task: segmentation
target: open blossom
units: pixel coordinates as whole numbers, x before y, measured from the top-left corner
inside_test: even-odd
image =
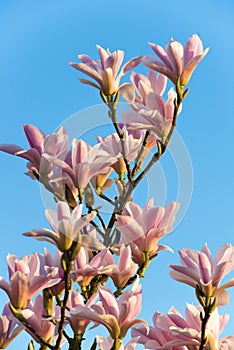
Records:
[[[4,290],[7,293],[11,303],[16,309],[21,309],[25,308],[34,295],[39,291],[57,284],[61,280],[57,276],[58,272],[58,268],[50,268],[46,266],[41,266],[41,262],[39,254],[35,253],[20,259],[13,255],[8,254],[7,259],[10,283],[6,282],[1,276],[0,279],[0,288]],[[42,269],[46,270],[44,274],[42,274]]]
[[[108,50],[103,49],[101,46],[97,45],[98,52],[101,60],[94,60],[87,55],[83,54],[78,56],[81,62],[82,63],[74,63],[70,62],[69,64],[76,69],[87,75],[95,81],[95,83],[92,81],[84,79],[79,79],[82,83],[90,85],[100,90],[104,95],[109,96],[114,94],[119,91],[122,95],[130,97],[135,95],[131,84],[127,83],[120,85],[120,81],[123,75],[130,71],[140,63],[142,58],[141,56],[136,57],[127,62],[123,66],[120,71],[120,67],[123,61],[124,55],[124,51],[118,50],[112,53]]]
[[[145,104],[145,100],[147,95],[152,92],[154,92],[158,95],[162,96],[166,88],[167,83],[167,79],[165,75],[161,74],[156,75],[154,71],[153,70],[149,70],[147,76],[133,72],[131,75],[131,80],[135,89],[139,95],[135,97],[135,102],[140,102],[144,104]]]
[[[121,245],[119,253],[118,264],[114,264],[114,259],[112,255],[112,263],[101,271],[109,276],[110,276],[114,283],[117,288],[123,288],[131,277],[133,276],[137,269],[137,265],[133,263],[132,259],[131,258],[132,254],[130,246],[126,247],[122,246]]]
[[[22,325],[17,325],[15,321],[12,316],[11,312],[9,309],[8,305],[5,305],[3,312],[1,317],[0,315],[0,349],[4,349],[7,348],[10,343],[24,330],[24,326]]]
[[[79,292],[73,290],[70,294],[68,302],[68,307],[69,307],[71,311],[69,316],[67,316],[67,319],[75,335],[83,335],[87,327],[91,321],[91,320],[84,318],[80,317],[80,313],[76,311],[76,307],[80,305],[83,306],[90,307],[94,304],[96,303],[98,297],[98,293],[93,294],[87,301],[88,302],[84,303],[84,299]]]
[[[125,163],[123,159],[123,151],[121,142],[119,137],[116,132],[104,138],[101,137],[97,137],[102,149],[108,153],[111,157],[117,157],[117,160],[112,166],[118,174],[123,174],[126,172],[126,168]],[[122,128],[124,151],[125,159],[129,162],[137,157],[138,152],[142,144],[142,137],[136,138],[136,139],[130,134],[125,126]]]
[[[179,252],[182,266],[174,265],[169,266],[173,269],[170,273],[171,277],[178,281],[189,285],[196,288],[197,284],[205,297],[216,297],[218,305],[226,305],[229,301],[229,294],[225,289],[234,285],[234,278],[220,286],[221,280],[230,272],[234,269],[234,247],[230,244],[221,245],[213,261],[212,258],[211,253],[207,245],[204,245],[201,251],[197,251],[190,249],[184,249]]]
[[[82,286],[87,286],[95,276],[102,273],[104,267],[111,264],[112,262],[112,255],[109,250],[110,249],[104,249],[100,251],[100,252],[90,259],[87,250],[82,247],[81,248],[75,260],[74,259],[74,263],[71,274],[73,280],[76,280]]]
[[[117,160],[116,157],[111,157],[108,153],[103,150],[99,149],[100,145],[98,144],[92,147],[89,144],[82,140],[73,139],[72,144],[72,150],[67,155],[64,161],[54,157],[48,156],[45,157],[56,165],[65,173],[71,178],[74,184],[77,188],[84,189],[92,178],[100,174],[108,172],[111,165]]]
[[[103,324],[107,329],[114,340],[120,339],[124,338],[129,328],[138,323],[144,323],[146,322],[140,319],[135,319],[141,309],[142,294],[141,287],[138,282],[134,284],[131,290],[125,291],[121,296],[118,301],[115,296],[108,287],[99,286],[99,295],[101,300],[101,304],[91,306],[90,308],[86,306],[79,306],[75,308],[75,312],[79,313],[80,317],[88,319],[98,324]]]
[[[173,307],[169,310],[168,314],[161,314],[160,312],[156,312],[153,317],[154,327],[150,326],[149,331],[142,325],[138,325],[132,329],[132,337],[138,337],[138,342],[145,345],[145,348],[150,349],[162,349],[185,350],[199,350],[201,339],[201,321],[200,314],[202,311],[202,307],[191,304],[187,304],[185,314],[185,318]],[[207,323],[205,336],[207,337],[207,343],[204,349],[207,350],[228,350],[233,348],[226,347],[226,344],[230,344],[234,345],[234,337],[228,337],[220,338],[220,335],[229,319],[229,315],[225,314],[220,316],[217,307],[211,315]]]
[[[131,123],[130,125],[127,123],[119,123],[119,125],[122,129],[125,126],[127,128],[128,132],[128,134],[133,136],[134,139],[140,139],[144,140],[146,135],[146,130],[140,129],[135,129],[131,128]],[[147,155],[149,151],[155,147],[156,146],[157,136],[153,133],[148,134],[147,143],[144,145],[145,153],[143,157]]]
[[[158,246],[158,242],[161,238],[172,230],[173,224],[175,219],[175,215],[179,208],[179,204],[176,202],[172,202],[165,207],[155,206],[153,204],[153,198],[146,203],[143,209],[135,203],[131,202],[127,202],[122,214],[123,215],[117,215],[117,220],[115,225],[122,234],[122,242],[125,244],[131,244],[131,248],[134,248],[134,244],[138,248],[141,255],[147,252],[151,258],[160,250],[169,248],[162,246]]]
[[[63,159],[68,149],[68,135],[66,130],[62,127],[52,134],[46,135],[40,130],[34,126],[29,124],[23,126],[25,134],[29,144],[30,148],[26,150],[19,146],[15,145],[8,144],[4,144],[0,145],[0,150],[17,156],[28,160],[29,162],[27,165],[29,175],[33,178],[44,175],[44,173],[48,174],[53,168],[53,164],[47,161],[44,156],[46,154],[56,157],[59,159]]]
[[[180,77],[180,85],[185,86],[189,81],[194,70],[200,61],[205,57],[208,52],[208,47],[204,52],[202,42],[197,34],[193,34],[187,41],[184,47],[181,43],[172,39],[170,41],[166,46],[165,49],[158,45],[150,42],[150,45],[153,50],[160,59],[161,60],[156,60],[152,57],[146,56],[143,62],[147,67],[165,75],[175,84]]]
[[[128,161],[130,161],[136,158],[138,152],[142,142],[142,137],[140,136],[141,137],[135,139],[131,134],[129,134],[127,129],[125,126],[122,128],[123,138],[124,144],[125,156]],[[117,156],[122,153],[122,146],[119,137],[116,132],[104,138],[100,137],[96,137],[101,145],[101,148],[112,156]]]
[[[71,212],[69,205],[65,202],[57,202],[57,211],[52,210],[48,209],[45,213],[48,220],[53,230],[46,229],[44,228],[31,230],[31,231],[24,233],[25,236],[32,237],[36,239],[46,241],[56,245],[61,252],[69,251],[72,247],[75,241],[77,245],[77,254],[79,250],[81,243],[81,229],[85,227],[95,216],[96,214],[95,212],[82,216],[82,211],[83,207],[82,204],[79,205]]]
[[[162,140],[167,136],[171,127],[174,114],[174,101],[176,97],[175,91],[171,88],[168,92],[168,99],[165,101],[162,96],[161,96],[155,92],[149,92],[140,100],[130,104],[131,110],[127,110],[121,115],[121,119],[128,124],[128,129],[141,129],[151,131],[159,138]],[[181,105],[178,112],[179,114],[181,110]]]
[[[54,296],[61,294],[61,293],[64,289],[64,271],[61,265],[61,261],[62,253],[58,250],[55,251],[54,256],[53,258],[48,249],[44,248],[44,255],[40,255],[40,258],[42,266],[47,266],[50,268],[55,268],[55,266],[58,270],[58,272],[57,276],[60,280],[59,282],[51,287],[50,286],[50,290]]]
[[[35,333],[27,329],[27,331],[37,343],[39,340],[36,335],[38,335],[46,342],[51,343],[52,341],[56,341],[57,333],[57,328],[55,323],[50,319],[52,318],[57,321],[60,319],[60,306],[55,306],[51,311],[51,318],[47,318],[46,312],[43,306],[43,297],[40,293],[37,297],[34,302],[30,302],[30,303],[26,309],[22,310],[22,315],[27,322],[35,332]],[[62,342],[64,342],[64,338]]]

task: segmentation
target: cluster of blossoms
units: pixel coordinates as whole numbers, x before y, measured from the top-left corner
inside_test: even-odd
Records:
[[[99,60],[94,60],[86,55],[79,55],[80,63],[69,64],[93,80],[78,79],[83,83],[99,89],[101,97],[108,109],[108,116],[112,121],[115,132],[104,137],[97,136],[97,143],[93,146],[81,139],[73,139],[70,146],[67,132],[63,126],[50,135],[46,135],[34,125],[24,125],[24,131],[30,147],[25,149],[15,145],[0,145],[0,150],[28,160],[27,173],[31,178],[40,182],[52,194],[57,204],[56,210],[46,210],[45,214],[51,228],[31,229],[23,235],[55,245],[54,257],[46,248],[43,254],[35,253],[19,259],[10,253],[7,258],[9,282],[0,277],[0,288],[8,294],[9,300],[0,319],[0,348],[4,348],[24,329],[34,340],[28,345],[29,350],[34,349],[34,343],[38,343],[41,349],[59,350],[66,343],[70,350],[80,350],[89,324],[93,323],[93,328],[103,324],[109,334],[108,338],[97,335],[90,349],[111,350],[133,350],[138,343],[146,349],[190,350],[234,350],[234,336],[220,338],[220,334],[228,320],[228,315],[219,316],[217,307],[227,304],[229,300],[227,288],[234,285],[233,279],[220,286],[221,279],[234,269],[234,248],[230,243],[222,246],[213,260],[206,244],[199,253],[189,248],[179,251],[182,266],[171,265],[171,278],[194,287],[200,306],[187,305],[185,318],[173,307],[166,315],[155,312],[152,327],[143,319],[137,317],[141,310],[142,298],[142,288],[140,281],[152,261],[163,250],[172,250],[158,242],[172,230],[179,207],[179,202],[172,202],[163,207],[155,206],[152,198],[142,207],[133,200],[134,190],[152,167],[166,151],[176,126],[177,117],[182,109],[182,103],[188,92],[187,85],[195,68],[209,50],[203,51],[202,41],[195,34],[183,45],[171,39],[165,49],[155,44],[149,44],[160,60],[146,55],[135,57],[121,67],[125,52],[118,50],[112,53],[98,46]],[[136,68],[140,63],[150,68],[147,76],[132,72],[129,83],[121,84],[121,77]],[[113,209],[108,220],[103,217],[95,202],[97,196],[111,205]],[[117,120],[117,108],[120,95],[129,103],[129,110],[123,113],[121,122]],[[124,346],[123,340],[131,328],[132,339]],[[167,91],[167,100],[163,96],[167,88],[167,77],[174,86]],[[151,150],[153,155],[148,163],[147,156]]]

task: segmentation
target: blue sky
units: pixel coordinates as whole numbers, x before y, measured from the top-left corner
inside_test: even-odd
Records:
[[[164,239],[162,243],[169,245],[176,251],[185,247],[200,249],[206,241],[214,254],[223,243],[233,243],[234,226],[233,222],[234,206],[233,202],[234,190],[233,140],[234,124],[233,90],[234,78],[232,59],[234,55],[233,36],[234,32],[233,23],[234,4],[232,0],[220,1],[201,0],[191,3],[183,0],[175,2],[171,0],[164,2],[153,0],[139,1],[126,1],[120,0],[116,3],[108,1],[91,1],[87,2],[70,0],[12,1],[0,0],[0,110],[1,120],[0,143],[13,143],[26,146],[21,124],[33,123],[48,134],[73,114],[101,102],[97,91],[87,86],[82,86],[77,80],[79,73],[67,65],[68,61],[76,61],[76,54],[86,53],[93,57],[97,57],[95,45],[99,44],[113,51],[118,48],[126,51],[126,60],[143,53],[152,54],[147,42],[156,42],[164,46],[171,37],[183,42],[195,32],[203,39],[204,47],[210,47],[210,52],[197,69],[189,84],[191,89],[178,122],[178,131],[184,141],[191,159],[194,175],[194,184],[191,204],[183,220],[173,233]],[[5,259],[8,252],[21,256],[36,251],[42,252],[43,245],[20,235],[30,228],[47,226],[38,185],[25,176],[25,161],[1,153],[1,194],[0,275],[7,276]],[[149,322],[154,311],[159,310],[165,313],[172,304],[183,312],[187,301],[195,301],[193,290],[168,278],[168,264],[178,262],[178,255],[163,252],[151,265],[143,282],[144,292],[143,315]],[[175,167],[170,161],[170,156],[166,154],[160,165],[167,176],[169,192],[171,186],[176,184],[173,175]],[[233,334],[234,314],[224,334]],[[232,301],[223,311],[234,310],[234,291],[231,290]],[[2,292],[0,299],[5,300]],[[14,349],[14,343],[9,348]]]

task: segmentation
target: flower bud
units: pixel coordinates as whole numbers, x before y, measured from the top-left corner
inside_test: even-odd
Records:
[[[43,306],[46,312],[47,316],[51,316],[51,310],[52,310],[54,306],[54,302],[53,295],[50,289],[48,288],[47,288],[43,290]]]
[[[123,177],[126,171],[126,166],[123,158],[121,157],[119,158],[118,158],[117,162],[115,162],[112,166],[116,173],[121,177]]]
[[[10,285],[11,290],[10,299],[12,306],[16,309],[23,309],[27,306],[28,302],[29,285],[29,281],[27,277],[20,271],[18,271],[13,274],[11,278]]]

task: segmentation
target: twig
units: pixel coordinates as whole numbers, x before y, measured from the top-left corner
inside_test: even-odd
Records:
[[[112,104],[109,104],[108,106],[110,110],[110,116],[113,123],[115,129],[119,137],[121,144],[123,157],[125,165],[127,170],[127,174],[129,182],[132,182],[132,177],[130,165],[127,159],[126,158],[126,153],[124,141],[124,135],[122,131],[120,129],[117,121],[116,114],[116,106]]]
[[[143,141],[143,143],[139,152],[135,161],[135,162],[132,172],[132,177],[134,177],[138,171],[139,169],[139,162],[141,162],[142,157],[144,153],[145,149],[146,146],[151,133],[149,132],[151,131],[146,131],[145,137]]]

